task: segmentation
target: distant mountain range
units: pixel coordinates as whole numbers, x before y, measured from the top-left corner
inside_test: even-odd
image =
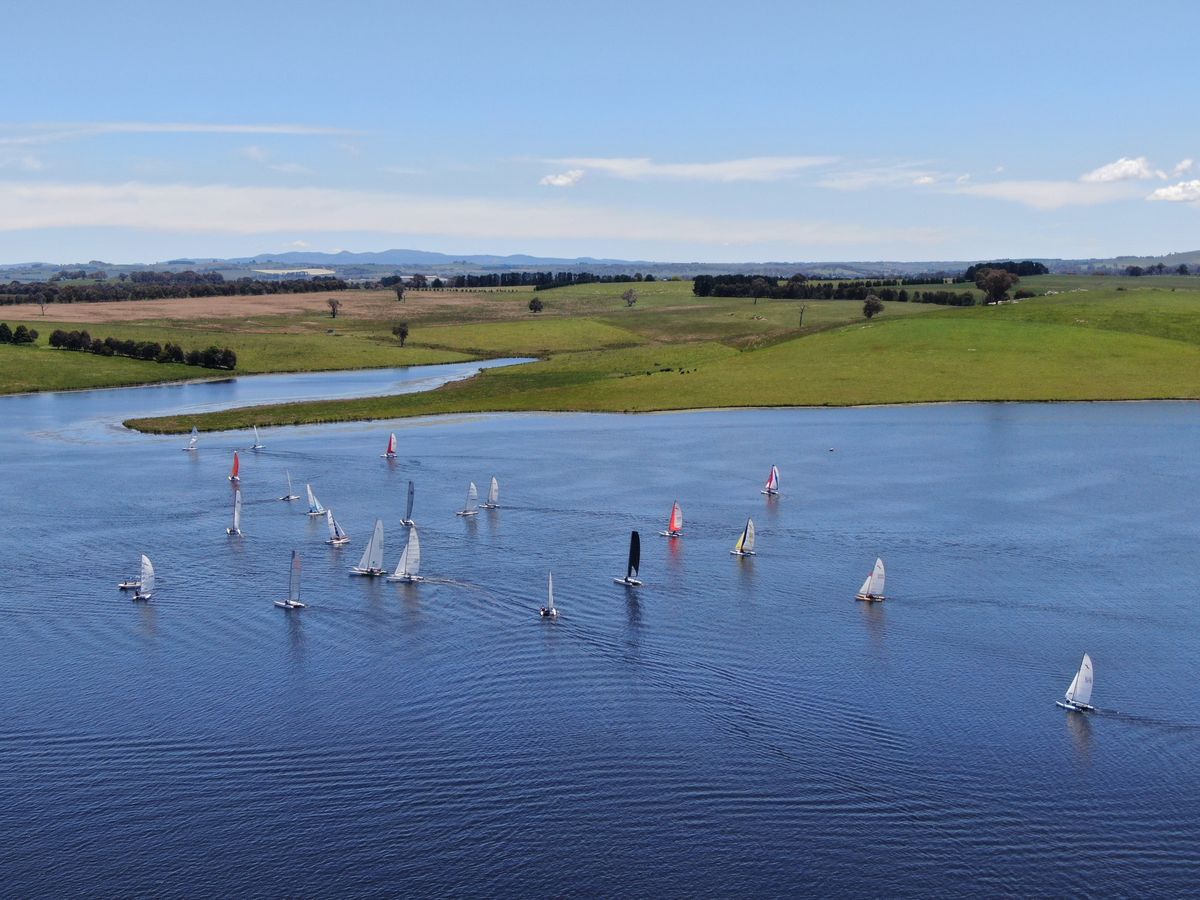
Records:
[[[664,277],[691,277],[701,274],[739,273],[784,276],[800,272],[815,277],[898,277],[922,274],[956,274],[983,260],[751,262],[712,263],[614,259],[586,257],[565,258],[528,255],[454,254],[408,249],[393,249],[375,252],[325,252],[301,250],[232,258],[180,258],[152,264],[109,263],[97,260],[80,263],[32,263],[0,265],[1,277],[10,280],[44,280],[60,268],[102,270],[112,274],[142,270],[174,270],[193,269],[219,272],[228,277],[254,277],[259,270],[316,267],[333,270],[340,278],[368,279],[394,273],[407,274],[445,275],[508,271],[588,271],[598,274],[640,273]],[[1160,263],[1172,270],[1183,263],[1194,269],[1200,266],[1200,250],[1153,257],[1141,256],[1083,259],[1034,258],[1055,273],[1117,272],[1132,264],[1143,267]],[[996,260],[1014,257],[992,257]]]

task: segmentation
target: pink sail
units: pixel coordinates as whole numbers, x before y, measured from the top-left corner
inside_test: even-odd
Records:
[[[385,454],[386,457],[394,457],[396,454],[396,446],[397,442],[395,433],[391,433],[388,442]]]
[[[674,502],[672,509],[668,527],[668,531],[675,532],[682,532],[683,520],[681,511],[678,502]]]

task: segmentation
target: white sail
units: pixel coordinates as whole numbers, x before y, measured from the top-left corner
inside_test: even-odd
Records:
[[[330,540],[333,541],[341,540],[345,535],[333,515],[332,510],[326,510],[326,521]]]
[[[873,596],[883,596],[885,592],[885,570],[883,561],[877,557],[872,573],[869,578],[869,589],[868,593]]]
[[[1093,666],[1089,655],[1085,653],[1082,659],[1080,668],[1066,692],[1066,698],[1068,702],[1086,706],[1090,704],[1093,685]]]
[[[547,609],[551,611],[556,611],[554,600],[553,581],[552,571],[548,573],[547,600]]]
[[[184,449],[187,450],[195,450],[198,442],[198,431],[196,426],[193,426],[188,443]]]
[[[478,499],[478,490],[473,480],[469,485],[466,507],[468,507]]]
[[[288,487],[287,495],[290,497],[293,496],[293,492],[294,490],[292,480],[290,476],[290,470],[285,470],[285,474],[287,479]]]
[[[405,576],[414,577],[419,574],[420,562],[420,544],[416,526],[410,528],[408,540],[402,552],[394,574],[396,577]]]
[[[320,515],[326,511],[320,504],[316,496],[311,487],[311,484],[306,484],[306,490],[309,507],[309,515]]]
[[[755,529],[752,519],[748,519],[743,532],[735,546],[735,552],[748,554],[754,552],[755,538]]]
[[[863,597],[870,596],[871,592],[872,575],[868,574],[861,587],[858,596]]]
[[[242,503],[241,490],[236,490],[234,498],[232,531],[235,533],[240,533],[240,526]]]
[[[263,445],[261,444],[258,432],[256,426],[252,426],[254,434],[254,442],[251,449],[262,449]]]
[[[155,574],[153,566],[149,558],[144,553],[141,557],[140,578],[141,584],[137,591],[139,595],[148,597],[152,594],[155,586]]]
[[[289,602],[295,603],[299,602],[301,567],[301,560],[297,551],[293,549],[289,585]]]
[[[377,519],[372,536],[364,551],[357,567],[361,571],[383,571],[383,546],[384,534],[383,523],[381,519]]]
[[[492,477],[487,498],[487,505],[491,506],[495,506],[498,504],[499,494],[499,486],[496,478]]]

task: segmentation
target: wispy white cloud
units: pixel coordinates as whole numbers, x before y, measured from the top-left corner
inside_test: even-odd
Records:
[[[878,245],[932,245],[946,236],[929,228],[876,226],[758,217],[745,219],[649,213],[608,207],[568,206],[555,202],[411,195],[374,191],[217,185],[126,183],[0,182],[0,231],[31,229],[121,227],[182,233],[207,232],[231,234],[369,232],[482,239],[614,239],[648,241],[687,241],[711,246],[791,243],[801,255],[807,247]]]
[[[0,154],[0,169],[13,169],[28,172],[38,172],[44,169],[45,165],[39,157],[31,153],[18,153],[13,155]]]
[[[912,183],[915,185],[923,186],[935,184],[937,180],[934,176],[928,175],[921,175],[914,179]]]
[[[817,182],[818,186],[835,190],[850,191],[859,191],[875,188],[892,188],[934,184],[942,176],[926,163],[914,162],[905,162],[886,165],[870,165],[856,168],[840,169],[822,176]]]
[[[1200,179],[1195,180],[1183,181],[1176,184],[1159,188],[1152,192],[1146,199],[1154,201],[1183,202],[1200,202]]]
[[[1099,167],[1081,176],[1079,180],[1085,183],[1107,183],[1134,180],[1146,180],[1155,178],[1166,179],[1166,174],[1160,170],[1154,169],[1145,156],[1134,158],[1123,157],[1111,163]]]
[[[583,178],[585,173],[583,169],[571,169],[566,172],[557,174],[548,174],[540,179],[539,184],[547,186],[560,187],[570,187],[576,185]]]
[[[1190,158],[1186,158],[1177,163],[1173,169],[1172,174],[1177,177],[1191,170],[1194,165],[1194,160]]]
[[[313,170],[307,166],[296,162],[273,162],[273,155],[266,149],[258,145],[249,145],[239,149],[238,154],[244,158],[264,166],[268,169],[275,172],[292,175],[311,174]]]
[[[1012,180],[959,185],[951,189],[951,193],[996,199],[1019,203],[1036,209],[1051,210],[1069,206],[1087,206],[1101,204],[1140,195],[1140,191],[1136,186],[1117,182],[1096,182],[1033,180]]]
[[[324,126],[272,123],[229,123],[86,122],[82,123],[0,123],[0,145],[23,145],[75,140],[113,134],[213,134],[236,135],[346,135],[362,133],[353,130]]]
[[[265,149],[258,145],[249,145],[242,148],[238,151],[239,155],[254,162],[265,163],[269,157],[269,153]]]
[[[830,156],[772,156],[694,163],[669,163],[657,162],[649,158],[606,158],[576,157],[549,159],[543,161],[573,168],[597,172],[613,177],[631,180],[662,179],[715,182],[759,182],[780,180],[797,176],[801,171],[833,163],[838,158]]]

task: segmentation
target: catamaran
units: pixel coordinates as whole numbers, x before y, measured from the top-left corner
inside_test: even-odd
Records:
[[[242,499],[240,489],[235,490],[232,523],[231,527],[226,529],[228,535],[233,536],[241,536],[240,524],[242,503]]]
[[[350,538],[344,531],[333,515],[332,510],[326,510],[325,513],[327,525],[329,532],[329,538],[325,543],[335,546],[341,546],[349,542]]]
[[[287,494],[277,499],[288,502],[299,500],[299,496],[294,494],[294,490],[291,477],[290,476],[290,471],[285,469],[288,486]]]
[[[240,482],[240,478],[239,474],[240,470],[240,463],[238,453],[235,449],[233,453],[233,460],[231,470],[228,479],[231,483],[236,483]]]
[[[382,519],[377,518],[372,535],[357,565],[351,568],[351,574],[376,577],[387,574],[383,567],[384,544],[384,528]]]
[[[139,583],[132,598],[135,601],[149,601],[152,597],[155,585],[155,574],[153,566],[148,557],[144,553],[141,557],[140,578]]]
[[[553,581],[552,572],[549,572],[547,586],[547,601],[546,605],[540,608],[540,616],[544,618],[557,618],[558,612],[554,602]]]
[[[255,451],[264,449],[264,445],[261,443],[256,426],[252,426],[254,434],[254,442],[250,449]]]
[[[118,583],[118,589],[122,591],[139,589],[141,586],[140,574],[139,576],[127,578]],[[142,560],[146,559],[143,555]]]
[[[885,570],[883,561],[877,557],[872,571],[867,576],[855,599],[861,601],[876,602],[885,600]]]
[[[193,426],[188,443],[182,450],[187,452],[196,451],[198,442],[198,431],[195,425]]]
[[[755,546],[755,528],[752,519],[748,518],[747,522],[742,533],[730,553],[739,557],[743,557],[756,555]]]
[[[423,580],[419,575],[420,559],[420,544],[417,530],[414,526],[409,529],[408,540],[402,552],[394,573],[387,578],[388,582],[396,582],[413,583]]]
[[[614,582],[628,586],[638,586],[643,583],[637,577],[640,564],[640,536],[637,530],[631,532],[626,575],[622,578],[613,578]]]
[[[390,435],[385,452],[381,457],[387,459],[395,459],[397,443],[396,435],[393,431]]]
[[[459,516],[472,516],[477,515],[476,502],[478,498],[478,492],[475,484],[472,480],[469,485],[466,501],[464,508],[455,514]]]
[[[412,518],[415,495],[415,489],[414,482],[410,480],[408,484],[407,503],[405,517],[400,523],[405,526],[413,526],[415,523]]]
[[[325,508],[321,505],[311,487],[311,484],[306,484],[306,491],[309,508],[307,514],[312,517],[324,516],[326,512]]]
[[[672,538],[682,537],[683,517],[678,501],[674,501],[666,531],[661,531],[660,535]]]
[[[1078,712],[1094,711],[1095,707],[1089,704],[1093,686],[1093,666],[1089,655],[1085,653],[1079,669],[1065,693],[1065,700],[1056,700],[1056,705],[1065,709]]]
[[[763,489],[759,492],[769,496],[779,495],[779,472],[778,467],[772,464],[768,478]]]
[[[481,504],[480,508],[492,510],[498,508],[499,492],[499,486],[496,478],[492,476],[486,502]]]
[[[304,608],[305,604],[299,600],[301,568],[301,559],[297,551],[293,548],[292,552],[289,581],[289,593],[286,599],[274,601],[274,606],[287,610]]]

